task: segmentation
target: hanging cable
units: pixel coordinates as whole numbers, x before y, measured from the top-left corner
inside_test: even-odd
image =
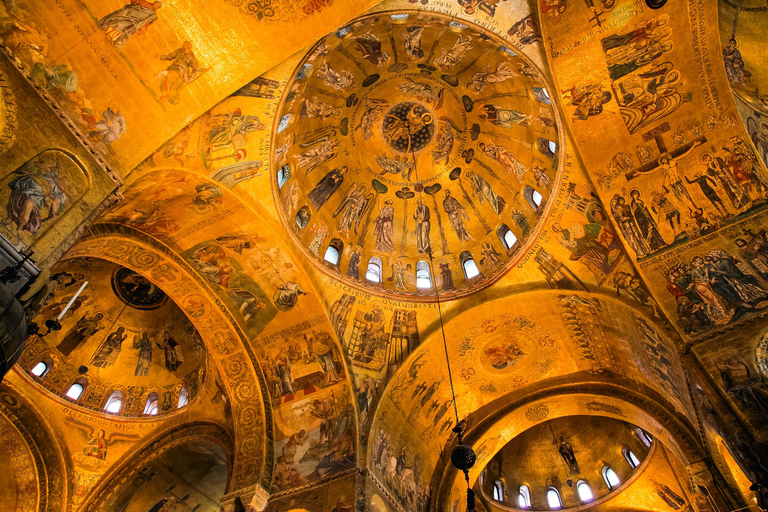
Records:
[[[454,467],[463,472],[467,486],[467,512],[475,512],[475,494],[470,485],[469,474],[469,469],[474,466],[476,456],[471,447],[463,443],[463,430],[459,420],[457,404],[448,351],[438,287],[437,287],[431,243],[428,238],[429,245],[427,251],[429,258],[432,285],[434,287],[445,356],[456,424],[453,430],[458,439],[458,444],[451,453],[451,461]],[[419,200],[423,206],[423,198],[422,194],[424,187],[419,178],[416,155],[412,143],[410,126],[406,121],[406,126],[408,134],[408,149],[411,153],[416,181],[414,189],[419,195]]]

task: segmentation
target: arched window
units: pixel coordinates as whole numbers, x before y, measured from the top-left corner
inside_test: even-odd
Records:
[[[428,289],[432,287],[431,277],[430,272],[429,264],[424,260],[420,260],[416,266],[416,284],[417,288],[424,289]]]
[[[334,238],[330,243],[325,253],[324,258],[325,261],[335,266],[339,265],[340,257],[343,247],[343,243],[340,239]]]
[[[602,474],[605,481],[609,489],[609,490],[613,490],[620,485],[620,480],[616,474],[609,466],[605,465],[602,469]]]
[[[104,407],[104,411],[110,413],[118,413],[121,411],[123,403],[123,393],[119,390],[115,390],[111,395],[106,403]]]
[[[498,228],[497,233],[501,241],[506,250],[511,249],[518,241],[517,237],[509,228],[506,224],[503,224]]]
[[[283,116],[282,116],[279,123],[278,128],[278,133],[280,133],[286,129],[290,124],[292,116],[291,114],[287,114]]]
[[[622,449],[622,453],[625,458],[632,469],[635,469],[640,463],[638,459],[632,451],[625,447]]]
[[[549,149],[553,154],[556,152],[557,148],[557,143],[556,143],[553,141],[550,140],[548,141]]]
[[[577,483],[577,490],[579,498],[582,503],[588,503],[594,500],[594,496],[592,491],[590,487],[585,480],[579,480]]]
[[[551,100],[548,92],[545,88],[539,87],[534,87],[532,88],[535,99],[540,102],[547,104],[551,104]]]
[[[530,186],[526,185],[523,191],[523,196],[528,203],[534,210],[538,212],[543,202],[543,196],[538,191],[534,189]]]
[[[639,427],[635,427],[635,434],[646,447],[650,448],[652,441],[652,437],[646,431]]]
[[[463,251],[460,255],[460,259],[461,263],[466,279],[472,279],[480,274],[479,270],[474,260],[471,255],[468,251]]]
[[[547,491],[547,502],[550,509],[556,510],[562,508],[562,503],[560,495],[556,488],[550,486]]]
[[[159,395],[155,392],[151,392],[148,397],[143,414],[146,415],[157,415],[158,411],[159,403]]]
[[[287,182],[291,175],[290,168],[290,164],[285,164],[279,169],[277,173],[278,185],[279,188],[282,188],[285,183]]]
[[[493,499],[499,502],[503,502],[504,496],[503,484],[500,480],[496,480],[494,484],[493,491]]]
[[[78,400],[84,391],[84,386],[79,383],[74,383],[70,387],[66,393],[66,396],[73,400]]]
[[[38,377],[42,378],[47,372],[49,368],[47,364],[45,362],[41,361],[40,360],[31,371],[32,374]]]
[[[519,489],[518,502],[518,506],[522,509],[531,508],[530,493],[529,489],[527,485],[521,485]]]
[[[178,404],[177,408],[181,408],[188,404],[189,398],[189,394],[187,386],[183,386],[180,391],[179,393]]]
[[[372,257],[369,261],[366,274],[366,280],[376,283],[380,283],[382,274],[382,262],[380,258],[376,257]]]

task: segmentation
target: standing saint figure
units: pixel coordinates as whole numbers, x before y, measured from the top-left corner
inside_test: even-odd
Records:
[[[443,206],[445,211],[448,215],[450,223],[457,236],[461,242],[466,242],[472,238],[465,228],[463,222],[465,220],[469,221],[469,217],[464,207],[451,195],[451,191],[446,189],[445,192],[445,197],[443,201]]]
[[[164,330],[163,335],[163,340],[162,344],[157,344],[158,348],[164,351],[166,368],[169,372],[173,372],[180,366],[184,359],[181,347],[170,335],[169,330]]]
[[[394,251],[394,246],[392,240],[393,229],[394,211],[393,200],[388,198],[384,201],[384,205],[381,209],[379,214],[374,221],[375,226],[374,230],[375,246],[377,251]]]
[[[342,166],[340,169],[336,168],[326,174],[308,195],[309,200],[318,211],[325,203],[340,187],[344,179],[344,175],[348,172],[348,166]]]
[[[143,331],[140,337],[136,336],[134,337],[133,348],[139,350],[138,361],[135,371],[135,376],[147,376],[151,365],[152,347],[152,343],[148,336],[149,336],[147,331]]]
[[[103,17],[98,23],[99,26],[118,50],[124,45],[131,36],[136,35],[143,35],[147,30],[150,25],[158,19],[156,12],[162,5],[160,1],[151,2],[144,0],[130,0],[130,3],[115,11]]]
[[[333,344],[328,333],[323,333],[313,332],[313,336],[304,333],[304,338],[307,345],[310,356],[320,362],[323,367],[324,375],[324,386],[330,385],[342,380],[337,371],[336,366],[336,361],[333,350]]]
[[[419,253],[429,253],[431,250],[431,246],[429,237],[431,225],[429,208],[424,204],[420,198],[417,201],[416,210],[414,216],[416,223],[417,248]]]
[[[104,319],[104,314],[100,312],[93,316],[89,317],[87,313],[82,317],[78,321],[67,333],[62,340],[56,347],[64,356],[69,356],[73,350],[79,347],[82,343],[86,341],[102,328],[100,322]]]
[[[493,190],[490,184],[483,178],[471,170],[467,170],[465,175],[471,182],[476,195],[482,206],[487,201],[492,210],[499,216],[507,204],[503,197],[497,195]]]
[[[103,368],[113,365],[120,353],[122,343],[127,337],[124,326],[120,326],[115,332],[109,334],[96,353],[92,357],[90,362],[93,366]]]
[[[127,131],[127,124],[124,116],[117,105],[110,105],[102,114],[102,119],[91,125],[88,134],[89,138],[97,142],[102,142],[105,144],[111,144],[120,138]]]
[[[171,62],[165,70],[159,72],[157,76],[162,79],[160,101],[167,100],[172,104],[178,104],[180,91],[185,85],[194,81],[211,68],[201,68],[198,61],[192,50],[192,43],[189,41],[184,41],[182,47],[166,55],[161,55],[159,59]]]
[[[648,244],[651,253],[667,245],[660,233],[657,225],[651,213],[645,204],[640,198],[641,194],[639,190],[634,189],[630,191],[631,204],[630,205],[631,211],[637,225],[644,241]]]

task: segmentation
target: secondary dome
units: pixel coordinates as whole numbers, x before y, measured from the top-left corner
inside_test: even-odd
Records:
[[[511,440],[488,462],[483,471],[480,486],[487,499],[500,504],[505,508],[539,510],[568,509],[597,501],[624,486],[647,458],[653,441],[649,434],[638,427],[613,418],[592,416],[570,416],[547,421],[529,429]]]
[[[548,200],[558,186],[562,137],[543,77],[530,61],[490,32],[438,14],[413,11],[390,12],[362,17],[320,41],[304,58],[289,81],[276,116],[272,145],[273,190],[281,220],[306,255],[334,278],[373,294],[412,300],[434,301],[434,283],[440,289],[441,299],[459,298],[491,284],[518,262],[535,237],[548,210]],[[431,249],[435,263],[428,264]]]
[[[31,336],[20,360],[22,367],[35,379],[50,391],[88,409],[126,416],[160,415],[172,412],[192,401],[204,383],[206,371],[206,354],[201,337],[182,311],[160,288],[139,274],[113,263],[93,258],[66,260],[54,266],[51,283],[31,300],[28,309],[32,321],[38,324],[41,336]],[[48,331],[45,321],[57,319],[87,279],[88,284],[60,319],[61,330]]]

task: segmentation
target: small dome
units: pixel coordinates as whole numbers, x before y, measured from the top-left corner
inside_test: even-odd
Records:
[[[156,285],[136,272],[103,260],[84,258],[61,262],[55,266],[50,285],[33,299],[31,320],[38,324],[41,336],[30,336],[21,359],[22,364],[33,377],[49,390],[89,409],[126,416],[160,415],[174,411],[193,400],[204,381],[206,370],[206,353],[200,335],[175,303]],[[44,323],[60,318],[61,330],[48,330]],[[76,294],[87,280],[87,285],[75,299]],[[60,316],[71,300],[70,308]]]

